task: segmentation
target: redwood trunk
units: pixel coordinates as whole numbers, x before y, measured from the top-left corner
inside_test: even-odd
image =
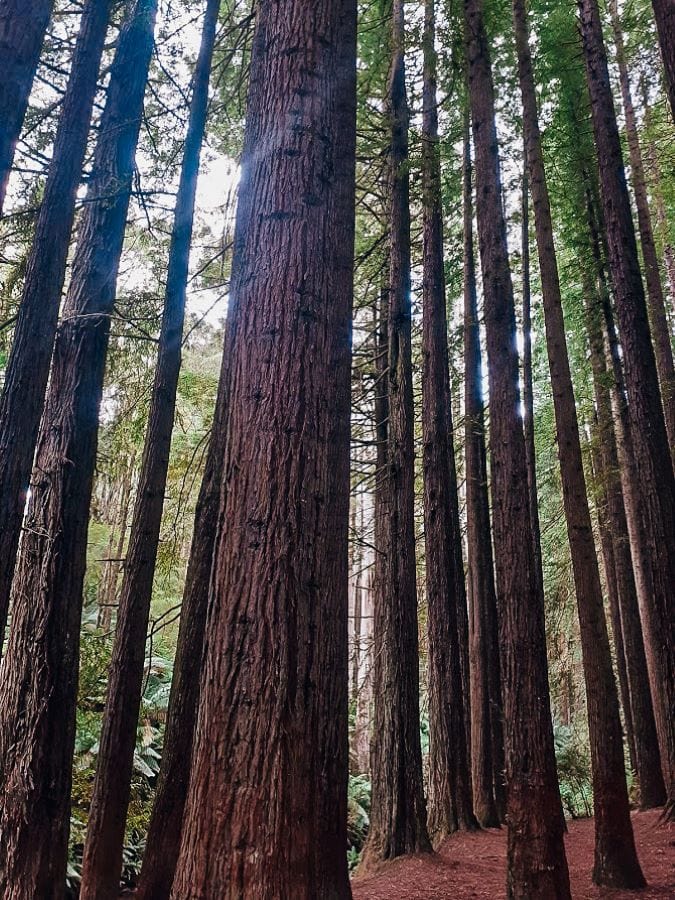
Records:
[[[83,12],[68,83],[54,143],[53,153],[27,266],[21,301],[0,404],[0,645],[6,622],[10,593],[28,486],[49,372],[74,216],[77,190],[80,182],[101,58],[112,0],[90,0]]]
[[[88,192],[93,201],[85,206],[62,323],[56,342],[50,382],[38,444],[28,517],[12,593],[14,612],[7,653],[0,674],[0,757],[2,761],[0,815],[0,895],[12,900],[64,897],[83,582],[86,564],[87,530],[97,445],[98,421],[111,313],[131,187],[135,147],[140,126],[143,95],[153,43],[155,0],[138,0],[121,33],[112,72]]]
[[[673,119],[675,122],[675,4],[670,0],[652,0],[663,64],[665,84]]]
[[[301,899],[350,897],[346,855],[347,773],[347,628],[351,297],[353,272],[356,73],[356,2],[349,0],[316,3],[310,18],[305,0],[263,1],[258,6],[235,237],[230,310],[228,405],[224,477],[210,590],[207,652],[182,842],[172,896],[178,900],[191,896],[227,898],[285,896]]]
[[[570,898],[570,892],[554,752],[547,669],[543,597],[539,586],[532,554],[533,538],[529,508],[524,438],[519,412],[518,371],[514,301],[502,204],[491,63],[483,17],[482,0],[465,0],[465,33],[469,71],[469,88],[476,160],[477,214],[484,290],[490,397],[490,438],[496,571],[503,683],[508,826],[507,885],[509,898]]]
[[[430,849],[423,788],[419,709],[419,668],[414,511],[414,419],[411,351],[411,296],[408,130],[409,118],[405,79],[403,1],[394,0],[392,12],[392,59],[388,85],[387,107],[391,130],[389,165],[390,235],[388,333],[389,340],[387,386],[389,417],[385,492],[387,508],[383,523],[385,559],[383,577],[375,598],[375,660],[371,822],[362,862],[363,870],[383,860]]]
[[[164,307],[155,375],[143,456],[120,597],[97,766],[84,850],[80,900],[114,900],[118,898],[126,817],[130,795],[134,753],[144,674],[146,641],[169,460],[180,365],[189,261],[200,154],[206,123],[209,82],[220,0],[208,0],[194,79],[170,249]]]
[[[542,287],[546,340],[553,398],[564,507],[573,568],[579,622],[587,706],[593,788],[595,836],[595,858],[593,877],[594,883],[621,888],[636,889],[646,885],[637,856],[630,818],[618,697],[614,675],[599,571],[585,481],[574,394],[568,355],[557,261],[554,245],[550,204],[539,129],[536,95],[529,44],[529,30],[524,0],[513,0],[513,17],[523,109],[523,123]]]
[[[443,245],[443,231],[436,84],[435,15],[434,0],[425,1],[422,155],[423,201],[423,337],[422,408],[427,615],[430,753],[429,758],[429,833],[437,840],[458,829],[474,829],[479,827],[473,812],[471,778],[467,748],[464,706],[469,703],[469,694],[463,691],[459,628],[458,605],[465,602],[465,591],[459,597],[456,589],[458,578],[464,579],[463,567],[456,572],[457,560],[453,545],[456,535],[451,516],[452,503],[457,504],[456,483],[450,484],[451,469],[450,456],[454,456],[449,373]],[[486,740],[489,745],[490,731],[488,723]]]
[[[483,376],[478,313],[473,229],[472,174],[469,109],[465,115],[463,190],[465,410],[465,456],[468,575],[471,621],[471,756],[474,810],[480,824],[486,827],[497,827],[504,818],[505,793],[503,780],[504,758],[500,668],[497,613],[490,519],[483,396],[482,391]]]
[[[0,71],[2,75],[0,82],[0,217],[2,214],[6,191],[16,146],[28,105],[29,98],[42,47],[54,4],[54,0],[3,0],[0,4]]]
[[[579,0],[582,38],[599,166],[601,195],[607,237],[608,255],[622,346],[630,428],[644,511],[643,521],[652,562],[653,590],[645,598],[644,618],[649,648],[648,659],[668,795],[668,816],[675,817],[675,703],[675,619],[672,614],[675,597],[675,480],[662,408],[655,360],[650,338],[646,306],[629,199],[621,155],[621,147],[612,98],[597,0]]]

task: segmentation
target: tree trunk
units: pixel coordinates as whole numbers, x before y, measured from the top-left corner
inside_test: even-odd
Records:
[[[388,429],[384,529],[384,574],[375,596],[374,738],[371,758],[372,780],[371,822],[362,862],[362,871],[383,860],[430,849],[423,786],[419,709],[419,668],[414,511],[414,419],[411,352],[411,288],[408,135],[409,114],[405,82],[403,1],[394,0],[392,10],[392,59],[388,85],[387,107],[391,130],[389,165],[390,235],[388,333],[389,344],[387,380],[388,406]]]
[[[625,119],[632,180],[644,266],[649,319],[664,412],[665,423],[671,450],[675,453],[675,369],[662,285],[649,205],[641,148],[631,90],[623,38],[616,0],[610,0],[609,6],[616,49],[616,57]],[[671,25],[675,29],[675,15]]]
[[[571,554],[579,621],[587,705],[593,787],[595,842],[594,883],[635,890],[645,885],[637,856],[630,817],[618,696],[615,682],[599,571],[585,480],[574,393],[568,355],[557,261],[554,245],[550,204],[539,129],[536,95],[529,41],[529,30],[524,0],[513,0],[514,27],[523,110],[523,123],[542,289],[546,339],[556,424],[556,431],[567,531]]]
[[[155,0],[137,0],[121,33],[110,79],[88,193],[93,201],[85,206],[62,323],[57,337],[50,382],[38,444],[29,512],[12,593],[14,609],[7,653],[0,675],[0,756],[2,760],[0,814],[0,894],[10,900],[64,897],[83,582],[86,564],[87,529],[97,446],[98,421],[111,313],[131,187],[135,148],[141,121],[143,95],[153,43]]]
[[[347,865],[347,628],[350,381],[354,219],[356,68],[356,0],[316,3],[310,18],[304,0],[288,0],[284,5],[264,0],[258,4],[233,260],[230,317],[227,433],[223,485],[210,590],[207,652],[182,841],[172,896],[244,897],[349,898]]]
[[[75,209],[76,195],[81,178],[100,63],[112,0],[89,0],[83,12],[69,78],[54,144],[53,153],[27,266],[20,307],[0,403],[0,646],[4,632],[28,486],[48,378]],[[0,85],[0,117],[2,113],[2,95],[8,84],[5,78]],[[0,138],[0,185],[2,181],[2,147]],[[51,3],[47,3],[44,18],[46,27]],[[0,34],[4,24],[0,11]]]
[[[529,508],[524,438],[519,412],[518,363],[514,302],[503,212],[491,66],[481,0],[465,0],[465,35],[469,72],[469,87],[476,161],[476,204],[484,290],[490,397],[490,436],[495,552],[503,684],[508,827],[507,878],[508,896],[517,900],[534,897],[569,898],[570,892],[554,752],[547,669],[543,598],[538,582],[532,554],[533,538]]]
[[[470,684],[472,736],[471,751],[474,810],[480,824],[486,827],[496,827],[503,821],[505,800],[503,777],[504,759],[501,690],[497,612],[490,522],[483,394],[482,390],[483,376],[480,341],[473,233],[472,173],[469,111],[467,106],[465,118],[463,185],[465,412],[465,464],[468,576],[471,620],[471,669]]]
[[[134,472],[136,453],[134,448],[126,462],[121,488],[119,506],[119,513],[117,519],[117,542],[114,548],[114,559],[109,560],[102,586],[103,590],[99,604],[98,627],[104,631],[109,631],[112,623],[113,609],[116,605],[119,572],[122,568],[129,514],[133,476]],[[113,548],[114,533],[112,533],[109,547]]]
[[[129,800],[145,662],[146,641],[174,419],[180,364],[190,250],[200,154],[206,123],[209,82],[220,0],[208,0],[196,68],[171,240],[163,317],[145,444],[120,597],[97,766],[84,849],[80,900],[114,900],[118,897],[126,818]]]
[[[54,0],[3,0],[0,4],[0,71],[2,75],[0,82],[0,217],[2,214],[6,191],[16,146],[27,108],[34,77],[37,69],[44,39],[54,5]]]
[[[673,119],[675,122],[675,4],[670,0],[652,0],[652,4],[656,23],[664,70],[665,85]]]
[[[643,612],[650,651],[648,658],[662,758],[667,774],[668,816],[675,819],[675,717],[671,714],[675,706],[675,618],[671,615],[675,598],[675,480],[661,403],[655,360],[650,338],[644,292],[640,270],[630,205],[621,155],[621,147],[612,98],[597,0],[579,0],[582,38],[599,166],[602,207],[606,228],[609,262],[622,346],[631,436],[645,513],[643,521],[649,544],[654,583]]]
[[[440,163],[436,87],[435,19],[434,0],[425,0],[423,114],[422,139],[423,213],[423,335],[422,410],[427,613],[430,753],[429,758],[429,832],[437,841],[458,829],[474,830],[479,826],[473,812],[470,766],[467,749],[464,704],[469,702],[469,694],[463,691],[458,622],[458,604],[466,600],[457,596],[456,586],[459,574],[464,579],[463,567],[457,574],[453,541],[456,535],[451,518],[451,505],[456,501],[456,484],[450,485],[450,458],[453,454],[444,267]],[[489,723],[485,742],[490,740]]]

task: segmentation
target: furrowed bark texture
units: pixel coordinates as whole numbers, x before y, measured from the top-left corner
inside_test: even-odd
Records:
[[[548,686],[543,600],[534,566],[523,431],[519,413],[518,364],[514,302],[502,205],[492,74],[481,0],[465,0],[465,32],[475,155],[477,215],[485,302],[485,320],[489,366],[491,463],[496,567],[504,706],[508,841],[507,889],[509,898],[570,898],[554,750]]]
[[[74,744],[82,590],[86,561],[88,519],[97,446],[98,421],[111,313],[131,187],[135,149],[140,126],[143,96],[152,47],[155,0],[137,0],[121,33],[111,75],[88,195],[99,199],[85,206],[70,286],[57,339],[37,451],[27,525],[19,555],[12,596],[14,608],[7,653],[0,671],[0,787],[0,894],[8,900],[63,897],[65,884],[72,758]]]
[[[0,89],[0,217],[3,209],[6,191],[16,146],[27,108],[30,93],[46,32],[54,5],[54,0],[1,0],[0,5]]]
[[[465,591],[458,597],[456,587],[458,577],[464,578],[463,564],[460,573],[456,572],[456,556],[453,545],[456,536],[451,517],[452,491],[456,494],[456,483],[450,484],[450,455],[454,456],[449,373],[443,245],[443,231],[436,84],[435,17],[434,0],[425,1],[422,157],[423,199],[423,332],[422,410],[427,612],[430,746],[429,751],[429,833],[437,840],[458,829],[474,829],[479,826],[473,812],[470,764],[467,750],[464,705],[469,703],[469,694],[463,692],[458,623],[458,603],[465,603]],[[490,729],[486,736],[489,744]]]
[[[675,4],[670,0],[652,0],[664,70],[664,79],[672,116],[675,122]]]
[[[643,506],[642,522],[648,538],[654,583],[642,613],[649,646],[648,661],[668,797],[667,816],[675,817],[675,674],[675,618],[672,613],[675,596],[675,480],[661,402],[655,359],[650,338],[646,306],[630,205],[621,155],[621,147],[611,91],[597,0],[579,0],[582,40],[595,138],[598,154],[601,199],[606,231],[609,265],[613,286],[623,357],[630,427]]]
[[[76,194],[80,182],[100,64],[112,0],[90,0],[83,12],[53,149],[53,153],[27,266],[19,311],[0,404],[0,649],[2,643],[27,491],[48,378],[75,210]]]
[[[637,856],[630,817],[618,696],[614,677],[601,583],[586,487],[574,393],[568,355],[557,261],[554,245],[550,204],[542,151],[525,0],[513,0],[513,18],[523,110],[523,123],[542,289],[546,340],[554,408],[564,507],[571,555],[580,628],[592,769],[595,836],[595,859],[593,877],[596,884],[635,889],[646,885]]]
[[[419,662],[414,519],[414,430],[411,348],[411,299],[408,134],[409,115],[405,82],[404,49],[404,17],[402,0],[394,0],[392,11],[392,61],[389,76],[387,106],[391,129],[389,168],[390,232],[388,334],[389,340],[387,386],[389,414],[386,478],[386,557],[381,588],[376,594],[374,616],[377,664],[375,668],[372,764],[372,800],[370,828],[363,855],[362,871],[385,859],[431,849],[426,826],[419,719]]]
[[[206,123],[208,90],[220,0],[209,0],[206,7],[200,49],[197,61],[170,247],[165,300],[148,424],[119,604],[96,772],[83,857],[80,900],[116,900],[119,894],[122,854],[145,665],[146,640],[170,452],[180,366],[189,260],[200,155]]]
[[[356,3],[352,0],[315,3],[311,17],[303,0],[280,3],[265,0],[258,5],[233,261],[228,406],[224,479],[210,592],[207,652],[181,849],[172,894],[173,898],[349,898],[350,892],[346,861],[347,767],[347,627],[351,297],[353,273],[356,73]]]
[[[496,827],[503,821],[505,810],[504,759],[502,710],[497,611],[489,507],[484,408],[482,389],[483,376],[478,315],[473,226],[472,173],[469,112],[467,108],[465,119],[463,184],[465,412],[465,457],[468,578],[471,622],[471,668],[470,685],[471,707],[471,757],[474,810],[480,824],[485,827]]]

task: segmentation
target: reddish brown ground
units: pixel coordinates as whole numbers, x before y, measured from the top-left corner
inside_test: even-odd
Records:
[[[505,831],[490,830],[475,834],[456,835],[447,840],[435,856],[408,858],[395,861],[385,866],[378,874],[353,880],[353,900],[468,900],[472,898],[498,900],[505,897]],[[592,819],[570,823],[566,844],[574,900],[598,900],[605,897],[614,900],[650,900],[658,898],[675,898],[675,828],[659,825],[659,811],[634,813],[633,822],[640,860],[649,886],[646,890],[638,892],[601,889],[591,884],[594,840]]]

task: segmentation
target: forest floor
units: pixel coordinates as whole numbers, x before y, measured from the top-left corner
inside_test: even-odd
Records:
[[[498,900],[505,897],[506,830],[489,829],[478,833],[454,835],[444,842],[437,854],[401,859],[387,864],[374,875],[353,879],[353,900],[480,900]],[[632,819],[639,856],[648,886],[641,892],[601,889],[591,883],[594,848],[593,819],[577,820],[569,823],[566,847],[574,900],[598,900],[605,897],[614,900],[655,900],[659,898],[675,898],[675,828],[659,824],[659,811],[635,812]]]

